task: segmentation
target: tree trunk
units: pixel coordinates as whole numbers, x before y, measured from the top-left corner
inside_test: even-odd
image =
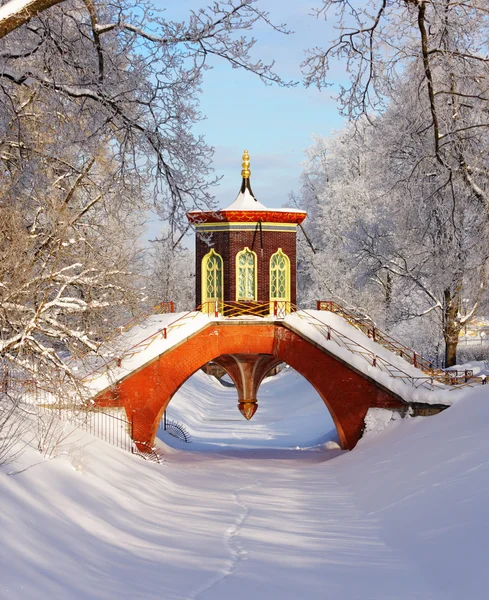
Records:
[[[458,286],[455,293],[453,295],[450,289],[445,289],[444,294],[443,330],[445,344],[445,367],[451,367],[457,363],[457,349],[460,331],[461,331],[460,321],[458,318],[460,303],[460,294],[461,286]]]
[[[1,38],[30,20],[32,18],[48,8],[61,2],[63,0],[26,0],[19,2],[13,2],[12,0],[0,7],[0,38]]]
[[[392,296],[392,279],[391,275],[389,271],[388,270],[386,275],[385,290],[385,306],[387,311],[389,311],[391,306]]]
[[[445,340],[445,367],[451,367],[457,364],[457,357],[458,335],[456,340],[451,339]]]

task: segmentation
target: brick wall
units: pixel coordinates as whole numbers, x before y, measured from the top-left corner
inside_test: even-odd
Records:
[[[200,304],[202,300],[201,295],[201,273],[202,259],[212,248],[223,257],[224,265],[224,301],[236,301],[236,273],[235,269],[237,253],[248,247],[257,254],[257,283],[258,293],[257,302],[268,302],[270,293],[269,284],[269,270],[270,258],[280,247],[290,260],[291,303],[296,304],[296,232],[264,231],[261,234],[258,228],[256,231],[225,231],[204,234],[205,240],[201,239],[198,232],[196,242],[196,305]]]

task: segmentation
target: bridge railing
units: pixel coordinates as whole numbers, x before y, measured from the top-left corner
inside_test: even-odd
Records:
[[[283,319],[288,314],[297,310],[297,307],[289,301],[274,300],[269,302],[247,301],[232,301],[212,300],[203,303],[196,309],[215,317],[235,318],[240,317],[272,317],[278,319]]]
[[[289,313],[295,313],[322,333],[328,340],[332,340],[353,353],[364,357],[372,367],[378,368],[394,378],[399,379],[415,387],[421,387],[432,390],[445,386],[456,387],[487,382],[481,377],[474,377],[471,371],[458,372],[433,369],[431,363],[374,326],[371,322],[361,318],[332,301],[322,301],[317,308],[338,314],[353,326],[362,331],[371,339],[391,352],[395,353],[413,366],[423,371],[427,376],[415,376],[407,373],[401,368],[349,338],[329,325],[324,323],[306,310],[302,310],[288,301],[256,302],[252,301],[224,302],[216,299],[202,304],[192,311],[187,312],[165,326],[159,329],[129,348],[121,348],[118,356],[114,356],[107,360],[104,365],[94,370],[86,376],[85,381],[92,379],[108,369],[121,366],[123,359],[130,359],[136,354],[146,349],[159,338],[167,339],[174,331],[200,316],[205,315],[216,318],[226,318],[237,319],[258,318],[284,320]]]
[[[175,303],[172,301],[163,301],[153,306],[149,311],[145,311],[133,317],[123,325],[118,326],[112,330],[110,334],[103,340],[99,346],[99,358],[104,351],[116,350],[116,348],[109,346],[115,341],[120,338],[120,336],[139,324],[152,315],[167,314],[171,314],[175,312]],[[76,362],[85,360],[92,353],[89,351],[82,354],[74,355],[68,359],[67,364],[71,365]]]
[[[370,338],[374,341],[390,351],[400,356],[415,367],[420,369],[430,375],[442,371],[434,367],[432,362],[426,359],[385,332],[376,327],[370,320],[360,316],[352,311],[346,309],[334,301],[317,301],[317,309],[331,312],[340,316],[356,328],[364,332]]]
[[[202,314],[198,308],[187,312],[175,319],[165,326],[153,331],[150,335],[129,347],[119,347],[115,346],[111,349],[111,356],[104,359],[104,363],[91,371],[84,377],[84,382],[86,383],[108,370],[112,368],[121,367],[123,360],[131,358],[150,347],[152,343],[161,338],[167,339],[171,332],[176,330]],[[157,313],[150,312],[147,317]],[[139,323],[134,323],[132,327]]]
[[[88,381],[108,369],[121,366],[123,359],[130,359],[138,353],[150,347],[152,343],[161,338],[166,339],[174,331],[203,314],[216,318],[244,318],[255,317],[279,319],[283,319],[291,312],[299,309],[288,301],[254,302],[243,301],[231,302],[216,301],[212,300],[201,304],[193,310],[183,314],[165,326],[152,333],[129,348],[119,348],[115,346],[110,349],[113,356],[105,359],[104,364],[92,370],[85,376],[84,380]],[[139,323],[132,322],[131,327],[126,327],[125,332]],[[146,317],[157,313],[151,312]]]
[[[412,375],[406,372],[401,368],[352,339],[336,329],[317,318],[306,310],[295,313],[298,317],[304,320],[311,325],[324,336],[327,341],[332,341],[339,346],[344,348],[352,353],[365,359],[370,366],[385,372],[391,377],[402,381],[416,388],[424,388],[432,391],[436,389],[444,389],[445,386],[442,385],[431,376],[418,376]]]
[[[334,301],[317,301],[317,310],[329,311],[340,316],[353,326],[363,332],[372,340],[388,350],[401,357],[414,367],[419,369],[428,375],[430,380],[436,381],[445,385],[461,387],[460,386],[472,384],[486,384],[486,378],[482,377],[474,376],[473,371],[469,370],[460,371],[454,370],[445,370],[434,368],[432,362],[420,355],[412,349],[404,345],[385,332],[376,327],[371,321],[343,307]]]

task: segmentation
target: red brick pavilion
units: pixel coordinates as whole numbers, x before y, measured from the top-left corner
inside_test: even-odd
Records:
[[[196,228],[196,300],[198,305],[208,305],[210,311],[212,303],[218,302],[231,303],[254,303],[271,306],[279,304],[281,310],[290,311],[290,305],[296,303],[296,238],[297,228],[306,217],[306,212],[298,209],[269,209],[255,198],[250,185],[250,168],[249,153],[244,151],[242,167],[242,185],[236,200],[226,208],[215,212],[195,210],[188,213],[187,217]]]

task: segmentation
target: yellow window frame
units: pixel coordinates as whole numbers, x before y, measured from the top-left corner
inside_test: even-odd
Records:
[[[256,301],[258,289],[257,268],[257,254],[248,247],[246,247],[236,254],[235,262],[236,278],[236,301]],[[253,284],[254,288],[252,297],[250,296],[240,297],[240,270],[241,268],[239,264],[240,257],[244,255],[251,255],[253,258]],[[245,291],[247,291],[248,273],[247,265],[245,265]]]
[[[222,304],[224,289],[224,260],[220,254],[216,253],[214,249],[212,249],[202,258],[201,269],[201,289],[202,303],[203,307],[207,302],[212,302],[217,301]],[[219,259],[221,264],[220,271],[220,281],[215,281],[214,286],[218,292],[220,287],[220,293],[216,294],[212,297],[208,295],[208,278],[209,268],[208,270],[209,261],[214,258]],[[211,312],[215,309],[209,306],[206,308]]]
[[[270,289],[270,309],[272,313],[274,309],[274,302],[279,302],[280,306],[278,307],[280,311],[290,312],[290,258],[283,252],[282,248],[278,248],[277,252],[270,257],[269,270],[270,277],[269,281]],[[273,295],[272,291],[275,286],[275,290],[281,286],[279,281],[274,281],[274,277],[276,278],[280,277],[280,272],[284,273],[284,296]],[[275,259],[279,259],[284,258],[285,269],[279,269],[273,265]]]

